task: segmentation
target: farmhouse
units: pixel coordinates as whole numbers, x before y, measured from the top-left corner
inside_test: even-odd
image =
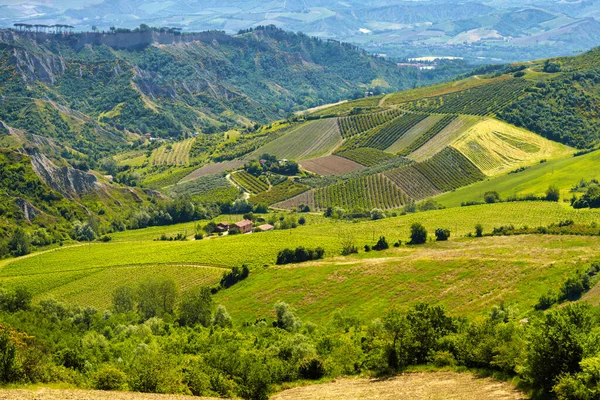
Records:
[[[274,226],[269,224],[264,224],[258,227],[261,231],[270,231],[274,230]]]
[[[217,224],[216,231],[221,233],[229,231],[229,224],[225,222],[220,222],[222,223]]]
[[[234,224],[239,230],[242,234],[248,233],[252,232],[252,221],[248,220],[243,220],[245,221],[238,222]]]

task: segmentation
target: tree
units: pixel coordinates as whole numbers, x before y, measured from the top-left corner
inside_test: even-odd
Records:
[[[383,210],[375,208],[371,210],[370,215],[372,220],[377,220],[386,218],[386,216]]]
[[[278,302],[280,303],[275,304],[275,310],[277,319],[275,324],[280,328],[290,331],[294,331],[300,328],[301,324],[300,320],[291,309],[289,305],[283,302]]]
[[[574,303],[563,308],[552,310],[543,315],[540,321],[534,325],[530,335],[530,341],[527,353],[527,374],[535,386],[541,388],[548,394],[562,374],[571,374],[580,371],[580,363],[586,355],[595,355],[598,350],[598,344],[589,333],[595,326],[594,316],[590,306],[582,303]]]
[[[545,199],[548,201],[558,202],[560,199],[560,190],[556,185],[552,185],[546,190],[546,194]]]
[[[436,240],[439,241],[447,241],[450,236],[450,230],[442,228],[438,228],[435,232]]]
[[[118,165],[116,161],[111,157],[102,160],[100,164],[100,168],[109,175],[116,176],[119,171]]]
[[[15,342],[10,333],[9,329],[4,328],[4,329],[0,334],[0,383],[9,383],[15,381],[17,377],[17,372],[16,357],[17,351]]]
[[[500,201],[500,195],[495,191],[489,191],[484,194],[484,201],[489,204],[496,203]]]
[[[174,280],[169,278],[151,278],[140,283],[137,292],[138,304],[138,308],[145,320],[156,316],[163,317],[168,314],[173,314],[178,294],[177,286]]]
[[[9,249],[13,255],[17,257],[29,254],[31,252],[30,247],[31,242],[29,237],[22,228],[17,228],[13,233],[9,241],[8,245]]]
[[[381,250],[385,250],[389,248],[389,245],[385,237],[383,236],[381,236],[376,244],[371,248],[374,250],[380,251]]]
[[[427,233],[428,235],[426,228],[420,223],[413,223],[411,226],[411,235],[410,233],[411,240],[410,244],[415,244],[413,245],[421,244],[425,243],[427,240]]]
[[[179,307],[179,318],[180,324],[187,326],[192,326],[200,324],[207,328],[212,322],[212,313],[214,308],[214,304],[210,289],[207,287],[200,287],[186,292],[182,297]]]
[[[214,321],[213,320],[214,325],[223,328],[231,328],[233,325],[231,316],[228,313],[224,305],[218,305],[215,312]]]
[[[134,310],[135,302],[135,291],[131,287],[127,286],[120,286],[114,290],[112,299],[113,309],[116,313],[126,313]]]

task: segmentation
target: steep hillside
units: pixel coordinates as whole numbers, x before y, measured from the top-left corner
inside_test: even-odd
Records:
[[[56,34],[0,30],[0,121],[28,132],[55,138],[92,157],[97,157],[125,147],[139,140],[144,133],[153,137],[182,139],[196,134],[226,131],[228,127],[247,127],[285,117],[291,112],[345,99],[379,85],[394,89],[413,87],[420,78],[417,71],[398,67],[393,63],[372,57],[352,45],[320,40],[301,34],[288,33],[273,27],[261,27],[232,37],[218,31],[183,35],[170,32],[147,30],[133,32]]]

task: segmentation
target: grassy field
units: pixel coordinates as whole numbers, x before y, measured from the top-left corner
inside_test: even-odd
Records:
[[[255,158],[266,153],[277,156],[280,159],[303,160],[327,155],[332,152],[335,148],[341,144],[342,140],[341,134],[337,123],[337,119],[331,118],[307,122],[290,131],[290,132],[258,149],[245,158],[250,159]]]
[[[355,256],[289,266],[271,267],[255,272],[251,278],[217,295],[217,301],[225,305],[236,320],[247,321],[271,315],[273,304],[284,301],[294,306],[303,319],[319,323],[326,321],[336,311],[345,310],[348,314],[367,320],[381,316],[381,311],[395,305],[404,308],[419,302],[444,305],[452,314],[470,316],[488,311],[502,301],[515,305],[522,315],[530,310],[550,288],[558,288],[570,273],[591,260],[599,257],[600,237],[542,236],[510,236],[508,237],[462,238],[445,242],[434,242],[421,247],[408,246],[381,252],[362,253]],[[362,245],[364,240],[355,242]]]
[[[550,159],[568,155],[573,152],[569,147],[553,142],[531,132],[494,119],[486,119],[479,122],[464,133],[451,145],[460,151],[488,176],[496,175],[513,170],[519,167],[532,164],[544,159]]]
[[[230,267],[248,264],[256,276],[247,283],[259,282],[263,273],[287,274],[284,270],[263,267],[274,264],[278,252],[285,248],[300,246],[314,248],[322,245],[326,252],[326,259],[323,265],[313,269],[316,279],[330,279],[325,275],[319,275],[346,263],[353,264],[367,262],[359,258],[344,260],[330,258],[340,254],[343,241],[350,236],[358,245],[373,244],[380,235],[384,235],[391,241],[408,239],[410,225],[414,222],[422,222],[432,234],[437,227],[450,228],[454,240],[471,232],[475,224],[482,223],[486,232],[501,225],[530,226],[546,225],[568,219],[581,223],[600,222],[600,210],[574,210],[562,204],[543,202],[524,202],[477,206],[433,211],[380,220],[354,223],[325,219],[319,215],[307,215],[307,225],[296,229],[206,239],[199,241],[156,241],[163,233],[171,235],[181,232],[189,236],[193,235],[196,223],[151,228],[114,234],[112,242],[60,247],[47,253],[35,253],[28,257],[0,261],[0,280],[8,287],[27,286],[36,293],[35,300],[51,297],[71,302],[81,302],[102,308],[110,301],[111,289],[123,282],[129,282],[158,274],[173,276],[185,291],[190,281],[205,284],[217,281],[221,274],[218,267]],[[581,238],[576,240],[588,241],[581,250],[597,248],[596,238],[588,239]],[[308,307],[305,312],[312,318],[321,312]],[[240,221],[240,216],[224,218],[228,222]],[[239,316],[250,311],[242,309],[232,311]],[[254,306],[270,309],[271,305],[262,303]],[[372,252],[368,257],[379,258],[383,256]],[[480,242],[466,241],[467,247]],[[262,281],[267,290],[270,286],[267,281]],[[403,247],[400,252],[414,251]],[[524,257],[530,249],[523,248]],[[536,296],[535,291],[530,291],[532,298]],[[299,299],[290,296],[291,302]],[[223,299],[233,303],[233,298]],[[232,290],[243,290],[244,286]]]
[[[529,194],[542,195],[551,184],[560,187],[563,198],[571,198],[569,190],[582,179],[588,180],[600,178],[598,167],[600,160],[600,150],[595,152],[576,157],[571,156],[532,166],[524,171],[513,174],[507,174],[471,185],[437,197],[435,200],[448,207],[458,206],[465,201],[483,201],[483,194],[488,191],[496,191],[504,198],[509,196]]]

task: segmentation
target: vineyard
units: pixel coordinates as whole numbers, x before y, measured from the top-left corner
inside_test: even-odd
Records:
[[[425,98],[408,102],[402,106],[408,109],[426,112],[448,114],[466,114],[484,116],[495,114],[511,103],[517,100],[524,92],[526,88],[532,86],[532,82],[521,78],[513,78],[515,79],[492,82],[481,86],[477,86],[458,92],[442,95],[437,97]]]
[[[382,112],[362,114],[339,118],[338,121],[342,137],[348,138],[367,131],[400,116],[404,112],[400,109],[396,108],[396,109],[387,110]]]
[[[432,184],[430,180],[423,175],[418,169],[413,166],[407,166],[399,168],[386,172],[385,175],[391,180],[410,197],[415,200],[420,200],[440,194],[440,191]]]
[[[152,153],[151,160],[152,165],[188,165],[189,161],[190,151],[195,139],[189,139],[159,147]]]
[[[303,169],[312,173],[324,176],[327,175],[338,175],[360,170],[364,168],[363,165],[342,157],[335,155],[326,156],[302,161],[300,164]]]
[[[252,175],[245,171],[239,171],[232,174],[231,177],[236,183],[247,191],[251,193],[256,194],[269,190],[269,184]]]
[[[299,160],[314,158],[329,154],[332,151],[341,143],[342,139],[338,126],[337,119],[332,118],[312,121],[302,124],[280,137],[268,143],[246,156],[246,160],[256,158],[265,153],[273,155],[280,159]]]
[[[548,159],[569,154],[570,150],[565,146],[548,140],[536,134],[494,119],[485,119],[472,127],[451,145],[457,149],[473,162],[478,168],[488,175],[495,175],[512,170],[525,165],[530,165],[542,159]]]
[[[302,205],[306,205],[310,207],[311,210],[315,210],[315,201],[314,190],[310,190],[301,194],[288,199],[279,203],[274,204],[273,207],[279,209],[288,210],[292,210]]]
[[[298,195],[309,190],[308,186],[297,183],[290,179],[287,179],[282,183],[275,185],[269,190],[250,197],[249,201],[253,204],[262,204],[271,205],[280,202]]]
[[[350,160],[368,167],[373,166],[397,158],[397,157],[392,154],[377,149],[369,148],[357,148],[355,149],[347,150],[336,154],[346,159]]]
[[[410,129],[395,142],[391,146],[386,149],[387,152],[395,154],[399,153],[402,150],[407,147],[419,137],[421,136],[435,125],[438,121],[445,116],[441,114],[434,115],[430,115],[414,126]]]
[[[442,118],[432,127],[423,134],[415,139],[410,145],[398,152],[399,155],[405,156],[412,153],[420,148],[444,129],[453,121],[458,117],[454,115],[447,115]]]
[[[240,194],[240,190],[232,185],[221,173],[213,175],[203,176],[191,181],[181,182],[175,185],[165,188],[168,194],[174,197],[181,195],[188,195],[201,202],[210,203],[217,203],[222,204],[231,202],[237,198]]]
[[[368,210],[375,208],[389,209],[398,208],[405,204],[408,199],[407,195],[403,192],[391,181],[383,175],[377,174],[343,182],[315,190],[315,204],[317,209],[325,209],[329,207],[341,207],[350,210],[357,208]]]
[[[484,179],[485,175],[467,158],[454,148],[448,147],[430,159],[413,165],[421,173],[436,187],[443,192],[450,191],[473,183]]]
[[[223,173],[229,170],[234,170],[241,167],[245,163],[242,161],[234,160],[230,161],[208,164],[201,167],[197,169],[187,176],[182,179],[181,182],[186,182],[194,180],[201,177],[217,174]]]
[[[415,114],[411,113],[399,117],[385,124],[379,126],[359,136],[356,136],[348,140],[343,147],[345,149],[352,149],[362,147],[369,147],[384,150],[392,145],[411,128],[427,117],[425,114]]]

